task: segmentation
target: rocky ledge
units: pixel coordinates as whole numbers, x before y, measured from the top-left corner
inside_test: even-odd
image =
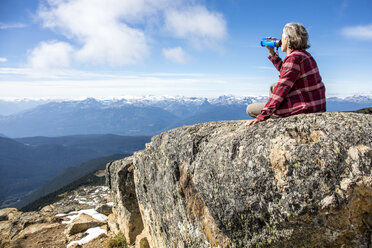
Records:
[[[31,248],[49,247],[58,248],[106,248],[110,236],[113,232],[111,230],[116,228],[116,224],[112,220],[112,204],[107,187],[103,186],[83,186],[73,191],[64,193],[59,196],[61,199],[57,202],[43,207],[40,211],[22,212],[14,208],[0,209],[0,248],[7,248],[24,247]]]
[[[137,152],[131,157],[108,164],[106,170],[106,176],[114,203],[113,212],[120,229],[130,243],[135,243],[135,247],[149,247],[153,248],[170,247],[349,247],[370,247],[372,240],[372,178],[371,173],[372,147],[372,115],[357,113],[321,113],[294,116],[276,120],[270,120],[248,127],[244,126],[245,121],[210,122],[171,130],[154,137],[144,150]]]

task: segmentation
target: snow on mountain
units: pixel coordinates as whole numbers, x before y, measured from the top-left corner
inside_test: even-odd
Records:
[[[148,96],[105,99],[92,98],[69,100],[48,100],[44,99],[38,100],[25,99],[7,100],[0,100],[0,115],[6,115],[10,112],[15,112],[46,104],[54,104],[49,106],[57,106],[86,108],[97,107],[101,108],[114,107],[120,107],[124,105],[143,106],[152,106],[163,107],[169,104],[175,104],[200,105],[204,104],[207,102],[211,104],[248,104],[254,102],[262,102],[267,101],[268,97],[266,96],[249,96],[245,97],[230,95],[225,95],[214,98],[193,97],[177,96],[160,96],[146,95]],[[359,95],[357,96],[351,96],[342,98],[336,97],[328,97],[327,101],[343,101],[359,103],[372,103],[372,96],[367,96]],[[15,110],[5,110],[5,108],[9,108],[10,105]]]
[[[82,100],[53,101],[12,115],[0,116],[0,133],[10,137],[45,136],[57,136],[79,134],[104,134],[109,133],[123,135],[153,135],[175,127],[210,121],[245,119],[249,118],[244,111],[249,103],[267,101],[268,97],[258,97],[254,96],[240,97],[229,95],[213,98],[192,97],[176,96],[156,96],[132,97],[117,99],[101,99],[89,98]],[[327,101],[327,111],[331,112],[355,110],[372,106],[372,98],[368,96],[352,96],[344,98],[330,97]]]

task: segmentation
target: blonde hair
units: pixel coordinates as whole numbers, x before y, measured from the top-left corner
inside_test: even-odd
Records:
[[[296,23],[289,23],[284,26],[283,31],[284,37],[287,39],[288,43],[288,48],[292,49],[293,50],[305,50],[311,47],[308,43],[308,33],[304,26],[302,24]]]

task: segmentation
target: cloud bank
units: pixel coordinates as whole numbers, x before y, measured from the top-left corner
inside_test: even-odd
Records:
[[[195,1],[179,0],[91,0],[46,0],[45,4],[40,6],[37,15],[44,27],[50,29],[66,38],[64,41],[43,41],[35,48],[29,52],[29,65],[35,68],[63,67],[75,64],[122,66],[140,63],[150,54],[151,46],[151,40],[157,39],[146,30],[150,25],[158,33],[173,37],[181,41],[188,41],[198,47],[207,47],[222,41],[227,34],[226,23],[222,14],[210,11],[205,6],[193,4]],[[167,58],[179,63],[181,62],[182,50],[174,50],[172,55],[171,51],[164,50],[164,54]]]

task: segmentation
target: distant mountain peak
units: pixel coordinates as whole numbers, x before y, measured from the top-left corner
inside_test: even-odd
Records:
[[[87,98],[83,100],[53,101],[10,116],[0,116],[0,132],[10,137],[45,136],[59,136],[79,134],[97,134],[110,133],[122,135],[153,135],[174,127],[211,121],[244,119],[249,118],[246,114],[246,105],[256,102],[264,102],[268,101],[268,96],[244,96],[224,95],[216,98],[173,96],[154,96],[150,96],[105,100],[93,98]],[[368,96],[353,96],[345,98],[331,97],[327,99],[327,112],[350,111],[372,106],[372,98]]]

